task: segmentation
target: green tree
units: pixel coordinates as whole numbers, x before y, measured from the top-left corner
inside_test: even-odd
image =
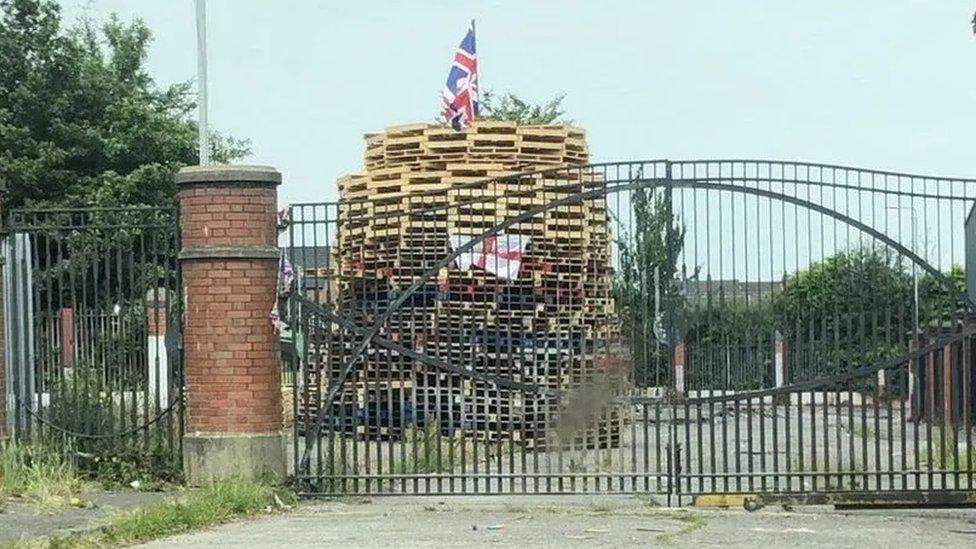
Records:
[[[920,276],[919,281],[920,306],[922,315],[927,317],[947,319],[963,307],[963,303],[960,303],[959,294],[965,294],[966,290],[965,269],[956,263],[950,267],[944,274],[945,280],[939,279],[927,272]],[[945,286],[948,281],[949,287]]]
[[[747,390],[771,387],[775,379],[773,354],[776,329],[776,320],[770,295],[756,295],[747,300],[741,295],[727,295],[721,282],[706,281],[689,306],[686,337],[688,353],[687,361],[689,381],[692,387],[728,390]]]
[[[910,263],[894,251],[880,247],[867,247],[839,253],[788,277],[783,290],[776,298],[777,326],[783,331],[794,352],[795,360],[791,367],[795,374],[804,377],[839,373],[855,367],[906,353],[914,331],[915,317],[914,281]],[[941,323],[956,311],[955,297],[935,277],[920,277],[919,322],[920,327]],[[888,381],[890,390],[897,393],[905,377],[891,376]],[[865,379],[861,384],[863,390],[873,390],[873,380]],[[957,270],[951,277],[960,278],[961,268]]]
[[[100,25],[86,19],[65,30],[58,4],[51,0],[0,0],[0,119],[0,178],[7,184],[6,208],[32,204],[65,205],[173,205],[176,191],[173,175],[180,166],[197,163],[197,128],[192,116],[196,100],[189,82],[160,87],[147,72],[145,64],[151,33],[142,21],[123,22],[114,16]],[[213,150],[215,160],[225,162],[248,154],[248,142],[215,135]]]
[[[499,96],[490,91],[485,91],[479,104],[480,117],[483,119],[501,121],[509,121],[527,125],[561,123],[568,123],[569,121],[562,119],[565,112],[562,105],[565,95],[560,94],[542,103],[534,104],[528,102],[511,92],[507,92]]]
[[[897,319],[909,314],[913,301],[913,284],[911,270],[901,256],[885,248],[867,247],[838,253],[789,276],[777,301],[777,311],[780,321],[790,333],[807,335],[817,339],[835,336],[844,339],[873,330],[876,323],[868,322],[866,327],[861,328],[862,316]],[[887,320],[877,325],[882,327],[888,324]]]
[[[667,201],[667,194],[649,189],[637,189],[630,194],[634,224],[632,230],[620,235],[618,242],[620,262],[614,283],[614,297],[621,324],[621,333],[631,352],[634,364],[635,381],[638,386],[655,385],[668,378],[668,349],[659,344],[660,335],[655,330],[655,312],[660,311],[665,319],[658,331],[682,331],[680,325],[685,308],[677,275],[677,258],[683,246],[685,231],[683,226],[675,220]],[[678,334],[671,334],[672,340]]]

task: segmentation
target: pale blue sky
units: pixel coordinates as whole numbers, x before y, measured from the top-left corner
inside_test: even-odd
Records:
[[[272,164],[284,173],[281,203],[335,199],[335,177],[358,168],[362,160],[362,134],[393,124],[432,120],[438,111],[438,95],[454,48],[472,18],[476,18],[482,87],[541,99],[564,91],[569,116],[587,128],[594,160],[736,157],[797,159],[954,176],[976,176],[976,152],[972,137],[976,122],[976,44],[968,24],[975,4],[970,0],[640,1],[390,1],[352,2],[244,0],[208,0],[211,121],[221,131],[253,140],[252,162]],[[124,18],[143,17],[155,35],[149,58],[149,70],[162,84],[196,77],[193,0],[62,0],[69,20],[87,10],[98,18],[114,11]]]

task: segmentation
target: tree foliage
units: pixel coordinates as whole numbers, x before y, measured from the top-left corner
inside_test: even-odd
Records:
[[[569,123],[562,118],[565,113],[562,105],[565,95],[560,94],[542,103],[533,104],[510,92],[498,95],[490,91],[485,91],[479,104],[480,115],[483,120],[510,121],[520,124],[533,125],[559,123]]]
[[[887,325],[887,318],[900,319],[910,314],[913,301],[913,282],[911,272],[902,257],[885,248],[868,247],[838,253],[789,276],[782,292],[776,299],[777,314],[784,329],[790,334],[802,333],[818,339],[831,336],[848,339]],[[885,320],[879,322],[869,322],[862,328],[860,318],[851,320],[851,315],[860,316],[865,314]]]
[[[7,186],[6,207],[34,204],[63,205],[173,205],[176,191],[173,175],[180,166],[197,163],[197,128],[192,116],[196,101],[189,82],[159,87],[146,70],[145,63],[152,34],[142,21],[122,22],[115,15],[101,25],[87,19],[63,29],[59,5],[51,0],[0,0],[0,119],[0,176]],[[213,157],[223,162],[248,154],[248,142],[215,135]]]
[[[685,231],[683,226],[675,221],[672,211],[668,207],[666,195],[651,189],[639,189],[630,194],[634,224],[632,231],[621,235],[618,241],[620,264],[614,283],[614,295],[621,321],[622,335],[629,345],[634,363],[636,380],[639,385],[655,383],[666,375],[665,370],[668,366],[667,349],[657,344],[661,334],[655,334],[656,310],[668,314],[667,326],[658,326],[659,330],[674,330],[679,319],[669,314],[683,309],[680,288],[677,278],[677,259],[683,245]]]
[[[739,390],[770,387],[773,381],[773,343],[778,336],[787,342],[790,380],[797,381],[839,373],[907,353],[915,328],[915,283],[918,279],[918,323],[920,330],[940,328],[959,316],[959,295],[965,288],[965,274],[961,266],[951,266],[942,279],[912,266],[908,259],[887,247],[869,246],[839,252],[789,275],[750,298],[726,294],[722,284],[702,286],[691,296],[681,295],[681,281],[689,276],[675,268],[685,230],[670,217],[662,198],[635,199],[634,204],[636,230],[619,241],[620,261],[614,292],[623,337],[632,352],[637,385],[668,384],[669,376],[668,340],[654,327],[655,285],[659,285],[661,314],[665,325],[679,319],[689,354],[687,374],[692,387]],[[908,387],[903,367],[888,373],[888,393],[896,394]],[[876,380],[869,376],[853,382],[852,389],[873,392]]]

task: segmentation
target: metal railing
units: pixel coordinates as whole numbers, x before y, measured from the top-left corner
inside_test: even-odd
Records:
[[[756,489],[778,493],[955,489],[970,486],[971,363],[966,334],[974,308],[960,287],[964,221],[976,195],[976,182],[796,162],[718,160],[609,163],[488,179],[437,191],[412,192],[407,188],[350,203],[295,206],[288,241],[293,252],[328,249],[328,264],[305,276],[326,279],[303,285],[301,297],[289,301],[289,320],[304,340],[294,395],[296,480],[304,491],[322,493],[650,491],[671,494]],[[911,449],[900,462],[885,455],[900,446]],[[521,262],[513,272],[499,266],[517,253]],[[956,484],[932,484],[940,471]],[[961,460],[948,464],[966,440]]]
[[[84,469],[94,471],[120,461],[153,466],[160,475],[180,476],[182,420],[182,371],[178,346],[181,298],[177,257],[180,244],[176,210],[171,208],[91,208],[87,209],[20,209],[9,212],[4,228],[5,279],[4,290],[9,391],[13,394],[9,416],[15,437],[60,447]]]

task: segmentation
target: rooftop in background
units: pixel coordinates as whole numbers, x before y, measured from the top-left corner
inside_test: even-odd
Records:
[[[314,246],[286,247],[288,260],[291,262],[296,273],[303,272],[309,269],[328,269],[331,265],[330,255],[331,251],[330,246],[326,245]]]
[[[296,274],[302,291],[308,296],[314,298],[324,299],[329,291],[329,283],[330,277],[328,272],[331,266],[331,250],[329,246],[306,246],[302,247],[286,247],[288,259],[291,263]]]
[[[710,294],[712,299],[718,299],[722,297],[726,299],[749,299],[758,298],[782,290],[783,286],[783,281],[741,281],[737,279],[726,279],[724,280],[689,280],[685,282],[685,290],[688,298],[702,300],[707,299]]]

